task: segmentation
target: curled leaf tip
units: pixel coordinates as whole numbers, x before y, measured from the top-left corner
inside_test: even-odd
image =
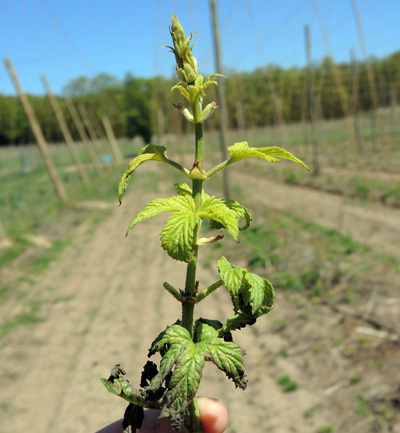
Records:
[[[206,238],[200,238],[198,241],[198,245],[202,245],[216,242],[219,240],[223,239],[225,234],[222,230],[219,234]]]

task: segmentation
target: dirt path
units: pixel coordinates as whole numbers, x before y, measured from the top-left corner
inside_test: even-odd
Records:
[[[2,416],[0,420],[0,431],[6,433],[26,431],[35,432],[63,432],[92,431],[116,417],[121,416],[125,403],[107,394],[99,382],[99,378],[107,375],[115,363],[120,362],[128,366],[133,378],[138,379],[149,345],[158,332],[176,319],[179,309],[160,288],[163,281],[158,276],[168,274],[175,275],[181,264],[165,261],[156,232],[160,229],[160,222],[151,221],[136,232],[137,236],[124,239],[124,233],[135,210],[130,206],[124,206],[115,210],[110,218],[97,227],[93,234],[82,234],[31,290],[39,292],[45,303],[42,314],[46,320],[28,330],[24,326],[13,334],[2,350],[3,371],[7,370],[15,385],[23,386],[23,392],[10,400],[12,420]],[[150,262],[160,273],[151,271],[148,266]],[[136,202],[136,210],[144,203]],[[126,335],[127,329],[132,329],[131,335]],[[1,401],[10,396],[2,395]],[[171,283],[178,284],[172,277]]]
[[[173,323],[180,314],[179,305],[160,287],[165,280],[178,288],[183,286],[184,265],[169,259],[159,246],[158,234],[163,224],[162,217],[147,221],[124,239],[125,230],[136,211],[152,198],[167,194],[162,190],[157,194],[128,194],[123,206],[114,210],[111,216],[93,230],[81,230],[73,243],[30,290],[43,301],[41,313],[45,320],[37,324],[18,328],[5,342],[1,349],[0,400],[5,408],[0,417],[0,433],[51,433],[93,432],[122,415],[126,403],[107,393],[98,380],[106,376],[115,363],[121,363],[128,371],[129,377],[137,383],[150,343],[165,326]],[[246,364],[249,386],[245,392],[236,389],[212,366],[206,366],[201,394],[221,398],[229,405],[231,416],[230,432],[250,431],[258,433],[312,432],[319,426],[330,423],[339,428],[334,431],[368,431],[364,424],[346,430],[346,423],[352,416],[339,393],[327,392],[333,384],[342,381],[344,390],[349,387],[349,362],[331,344],[332,329],[343,325],[341,317],[322,307],[305,320],[297,315],[299,304],[306,300],[290,295],[279,295],[279,310],[252,329],[246,329],[237,336],[237,343],[247,349]],[[284,197],[286,204],[304,217],[344,232],[351,230],[356,239],[362,239],[382,247],[382,233],[379,241],[374,240],[380,228],[388,237],[393,228],[395,217],[386,212],[385,220],[377,220],[374,212],[347,205],[338,197],[330,197],[326,203],[318,192],[289,188],[266,181],[258,198],[263,205],[278,207],[275,197]],[[215,302],[199,304],[197,314],[222,320],[231,313],[228,302],[224,302],[225,292],[216,292]],[[287,374],[300,385],[296,393],[283,393],[276,378]],[[282,317],[292,317],[294,327],[282,333],[272,332],[270,326]],[[202,270],[202,286],[213,282],[213,270]],[[361,231],[360,218],[371,219],[371,225]],[[311,351],[316,341],[323,349],[320,357]],[[237,174],[237,182],[253,182],[250,177]],[[303,415],[312,408],[320,408],[311,419]],[[288,348],[291,356],[276,356]],[[8,308],[8,314],[15,314],[16,305]],[[396,373],[389,369],[387,375]]]

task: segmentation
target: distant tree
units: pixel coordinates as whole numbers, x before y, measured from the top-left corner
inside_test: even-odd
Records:
[[[88,87],[88,93],[94,94],[99,93],[105,90],[113,88],[119,88],[120,84],[117,78],[109,74],[104,73],[100,73],[90,80]]]
[[[67,96],[68,97],[79,97],[84,95],[87,94],[90,88],[90,79],[84,76],[80,76],[80,77],[71,80],[63,87],[62,91],[63,95]]]
[[[133,77],[129,72],[125,77],[123,84],[123,113],[126,118],[126,132],[129,137],[133,137],[138,135],[142,137],[145,142],[149,142],[151,138],[153,130],[153,126],[151,122],[150,109],[150,94],[148,80]]]

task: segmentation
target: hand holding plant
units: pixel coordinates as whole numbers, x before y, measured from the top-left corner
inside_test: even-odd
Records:
[[[125,372],[119,364],[115,366],[109,378],[102,380],[108,390],[129,402],[124,418],[123,427],[125,432],[134,432],[142,425],[144,408],[161,410],[160,417],[168,417],[174,429],[190,432],[202,432],[196,393],[199,386],[205,362],[211,362],[231,379],[238,388],[245,389],[247,384],[245,377],[243,361],[243,350],[233,342],[232,332],[248,325],[253,325],[259,317],[272,310],[274,302],[274,291],[270,282],[242,268],[232,266],[224,256],[217,261],[219,279],[206,288],[202,288],[196,273],[200,246],[221,241],[225,230],[237,241],[239,232],[249,228],[251,221],[250,212],[236,201],[219,199],[206,193],[203,188],[204,182],[229,165],[248,158],[260,158],[270,162],[277,161],[282,158],[291,160],[307,168],[304,163],[282,148],[276,147],[254,148],[243,142],[228,147],[230,158],[207,171],[203,167],[203,123],[217,108],[216,102],[210,102],[203,109],[203,101],[208,86],[218,84],[212,79],[218,75],[213,73],[206,80],[199,72],[198,62],[193,54],[192,35],[187,38],[178,19],[174,14],[170,31],[173,43],[171,50],[175,55],[178,76],[181,81],[171,89],[179,91],[188,103],[176,106],[186,119],[194,124],[195,134],[194,162],[190,170],[167,157],[166,148],[162,146],[148,145],[132,160],[119,185],[119,198],[121,202],[131,176],[140,165],[148,161],[156,161],[168,164],[178,170],[191,181],[191,186],[185,183],[175,185],[177,193],[174,197],[153,200],[143,210],[139,212],[128,227],[128,233],[140,222],[166,212],[172,213],[160,234],[162,247],[171,258],[188,263],[184,290],[178,290],[167,282],[162,285],[182,306],[182,317],[159,334],[150,347],[149,358],[158,353],[162,356],[159,366],[149,360],[144,367],[139,389],[124,378]],[[220,287],[225,287],[229,292],[235,313],[223,323],[207,318],[194,319],[194,309],[196,304],[202,301]],[[212,237],[201,237],[202,224],[206,221],[219,232]]]

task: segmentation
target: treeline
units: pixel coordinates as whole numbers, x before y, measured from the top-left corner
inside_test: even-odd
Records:
[[[244,73],[229,73],[226,85],[228,124],[230,128],[247,128],[308,120],[310,116],[309,102],[309,84],[312,80],[315,105],[320,118],[331,119],[353,114],[355,109],[364,111],[396,104],[400,94],[400,51],[383,59],[369,58],[368,62],[336,63],[328,57],[309,71],[307,67],[284,69],[277,66],[271,66]],[[183,133],[189,125],[171,104],[180,102],[180,94],[170,90],[177,80],[158,77],[149,79],[137,78],[128,73],[121,82],[108,74],[100,74],[92,79],[81,77],[70,81],[63,89],[63,94],[73,100],[76,105],[83,104],[91,115],[95,128],[101,128],[101,119],[105,114],[110,118],[116,137],[141,136],[148,143],[154,134]],[[0,95],[0,145],[34,142],[32,133],[17,97]],[[48,142],[64,141],[47,96],[28,96]],[[59,102],[74,138],[78,140],[79,136],[63,98],[59,97]],[[218,112],[211,118],[208,127],[217,127]],[[215,88],[209,88],[208,99],[217,101]]]

